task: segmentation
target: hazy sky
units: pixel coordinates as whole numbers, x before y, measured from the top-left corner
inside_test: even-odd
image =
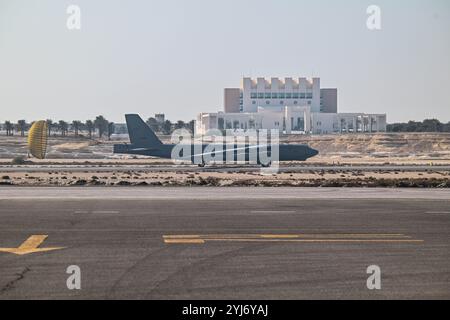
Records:
[[[85,120],[100,114],[115,122],[124,122],[123,113],[139,113],[146,118],[156,113],[165,113],[170,120],[190,120],[198,113],[222,110],[224,87],[239,87],[242,76],[321,77],[322,87],[337,87],[339,91],[339,112],[388,113],[388,122],[438,118],[442,121],[450,121],[450,0],[314,0],[159,0],[0,0],[0,120],[73,119]],[[366,9],[372,3],[382,8],[382,31],[369,31],[366,26]],[[67,8],[71,3],[81,7],[81,31],[69,31],[66,26]]]

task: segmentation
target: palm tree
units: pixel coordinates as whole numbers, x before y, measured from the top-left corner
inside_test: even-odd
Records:
[[[11,122],[9,121],[5,121],[5,125],[6,133],[7,136],[12,136],[13,134],[12,129],[13,131],[13,126]]]
[[[186,125],[184,121],[180,120],[175,124],[175,129],[182,129],[186,127]]]
[[[72,128],[73,126],[75,136],[78,136],[79,135],[79,131],[82,125],[82,122],[77,120],[73,120],[75,121],[72,121]]]
[[[68,123],[66,121],[62,120],[61,119],[58,123],[59,128],[61,132],[61,134],[63,137],[67,135],[66,134],[68,130]]]
[[[17,124],[17,128],[19,132],[20,131],[22,137],[25,136],[25,132],[26,128],[27,125],[25,120],[19,120]]]
[[[114,124],[113,122],[109,122],[108,125],[107,136],[108,134],[108,140],[110,140],[111,135],[114,133],[115,129]]]
[[[99,136],[101,139],[103,135],[108,129],[108,122],[104,117],[100,115],[99,117],[98,115],[94,121],[94,125],[99,131]]]
[[[171,134],[172,127],[172,123],[168,120],[167,120],[163,123],[162,128],[162,132],[167,135],[170,134]]]
[[[161,131],[160,124],[155,118],[151,117],[146,122],[149,127],[155,132],[159,132]]]
[[[94,124],[92,120],[88,120],[85,122],[85,126],[88,131],[89,136],[90,140],[92,137],[92,133],[94,128]]]
[[[53,121],[51,119],[47,119],[46,121],[48,132],[48,136],[51,136],[51,132],[53,127]]]

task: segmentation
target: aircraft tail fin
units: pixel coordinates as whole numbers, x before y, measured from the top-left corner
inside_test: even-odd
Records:
[[[142,119],[139,115],[135,114],[125,114],[130,141],[134,145],[140,147],[155,147],[160,146],[163,144],[153,131]]]

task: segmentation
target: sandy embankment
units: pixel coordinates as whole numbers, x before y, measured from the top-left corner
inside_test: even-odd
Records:
[[[429,172],[402,172],[401,168],[393,172],[362,172],[358,171],[336,172],[332,170],[304,172],[282,173],[272,176],[263,176],[256,173],[183,172],[181,168],[178,172],[139,172],[116,173],[112,172],[95,172],[75,173],[68,170],[62,172],[42,173],[35,172],[23,173],[7,173],[0,171],[0,184],[27,185],[225,185],[229,186],[242,185],[333,186],[400,186],[431,187],[450,187],[450,179],[449,172],[439,170],[439,165],[450,165],[450,134],[374,134],[368,135],[350,134],[348,135],[301,136],[281,137],[282,143],[305,143],[320,151],[320,155],[310,159],[306,162],[286,163],[285,166],[305,165],[430,165]],[[127,142],[123,139],[118,141],[97,141],[80,138],[52,138],[50,140],[48,159],[44,160],[29,159],[32,165],[83,165],[87,166],[132,165],[144,165],[155,166],[172,164],[171,160],[116,155],[112,154],[112,144]],[[0,139],[0,165],[10,165],[12,157],[27,154],[26,139],[21,137],[2,137]]]

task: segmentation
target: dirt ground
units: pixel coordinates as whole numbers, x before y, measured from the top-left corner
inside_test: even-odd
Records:
[[[280,139],[281,143],[296,143],[307,144],[319,151],[319,156],[309,159],[308,162],[319,163],[382,164],[386,163],[425,164],[433,163],[442,164],[450,164],[450,133],[378,133],[372,134],[316,135],[312,136],[300,135],[282,136]],[[47,160],[42,163],[54,162],[58,163],[68,161],[94,161],[98,162],[116,160],[121,162],[135,160],[139,163],[143,162],[150,163],[154,162],[171,163],[160,159],[154,160],[143,158],[112,154],[113,144],[129,142],[127,136],[114,136],[111,141],[104,141],[93,140],[81,137],[52,137],[49,140]],[[0,139],[0,163],[6,163],[16,156],[27,156],[26,137],[15,136],[9,137],[2,135]],[[161,139],[165,142],[169,142],[170,137],[162,135]],[[40,163],[35,159],[29,159],[35,162]]]
[[[254,172],[232,173],[210,172],[171,172],[147,171],[131,172],[72,172],[68,170],[60,172],[31,172],[27,173],[13,172],[3,172],[0,167],[0,185],[16,185],[20,186],[33,185],[56,186],[79,185],[93,186],[100,185],[157,185],[184,186],[188,185],[213,186],[310,186],[407,187],[422,187],[443,188],[450,187],[450,172],[439,170],[439,165],[450,165],[450,134],[363,134],[311,136],[288,136],[280,138],[282,143],[304,143],[320,151],[319,156],[310,159],[306,162],[297,162],[283,163],[284,166],[311,165],[429,165],[431,169],[426,172],[405,172],[401,170],[388,172],[351,170],[344,172],[336,172],[332,170],[284,173],[266,176]],[[79,165],[83,166],[134,165],[144,165],[155,166],[172,164],[171,160],[111,154],[113,144],[127,142],[127,137],[121,136],[109,141],[100,141],[70,137],[53,137],[49,139],[48,158],[44,160],[28,159],[27,165]],[[26,138],[0,136],[0,166],[10,166],[14,157],[27,154]],[[168,142],[169,137],[162,137],[162,140]]]
[[[96,186],[100,185],[109,186],[134,185],[177,186],[240,186],[244,185],[255,186],[346,186],[387,187],[392,186],[445,188],[450,187],[450,172],[433,171],[423,172],[360,172],[348,171],[344,172],[324,171],[314,171],[302,173],[295,172],[291,173],[282,173],[271,175],[264,175],[254,172],[240,173],[196,172],[190,173],[181,171],[175,172],[152,172],[151,170],[142,172],[75,172],[65,171],[21,173],[17,172],[9,173],[1,173],[0,185],[35,186],[65,186],[78,185]]]

